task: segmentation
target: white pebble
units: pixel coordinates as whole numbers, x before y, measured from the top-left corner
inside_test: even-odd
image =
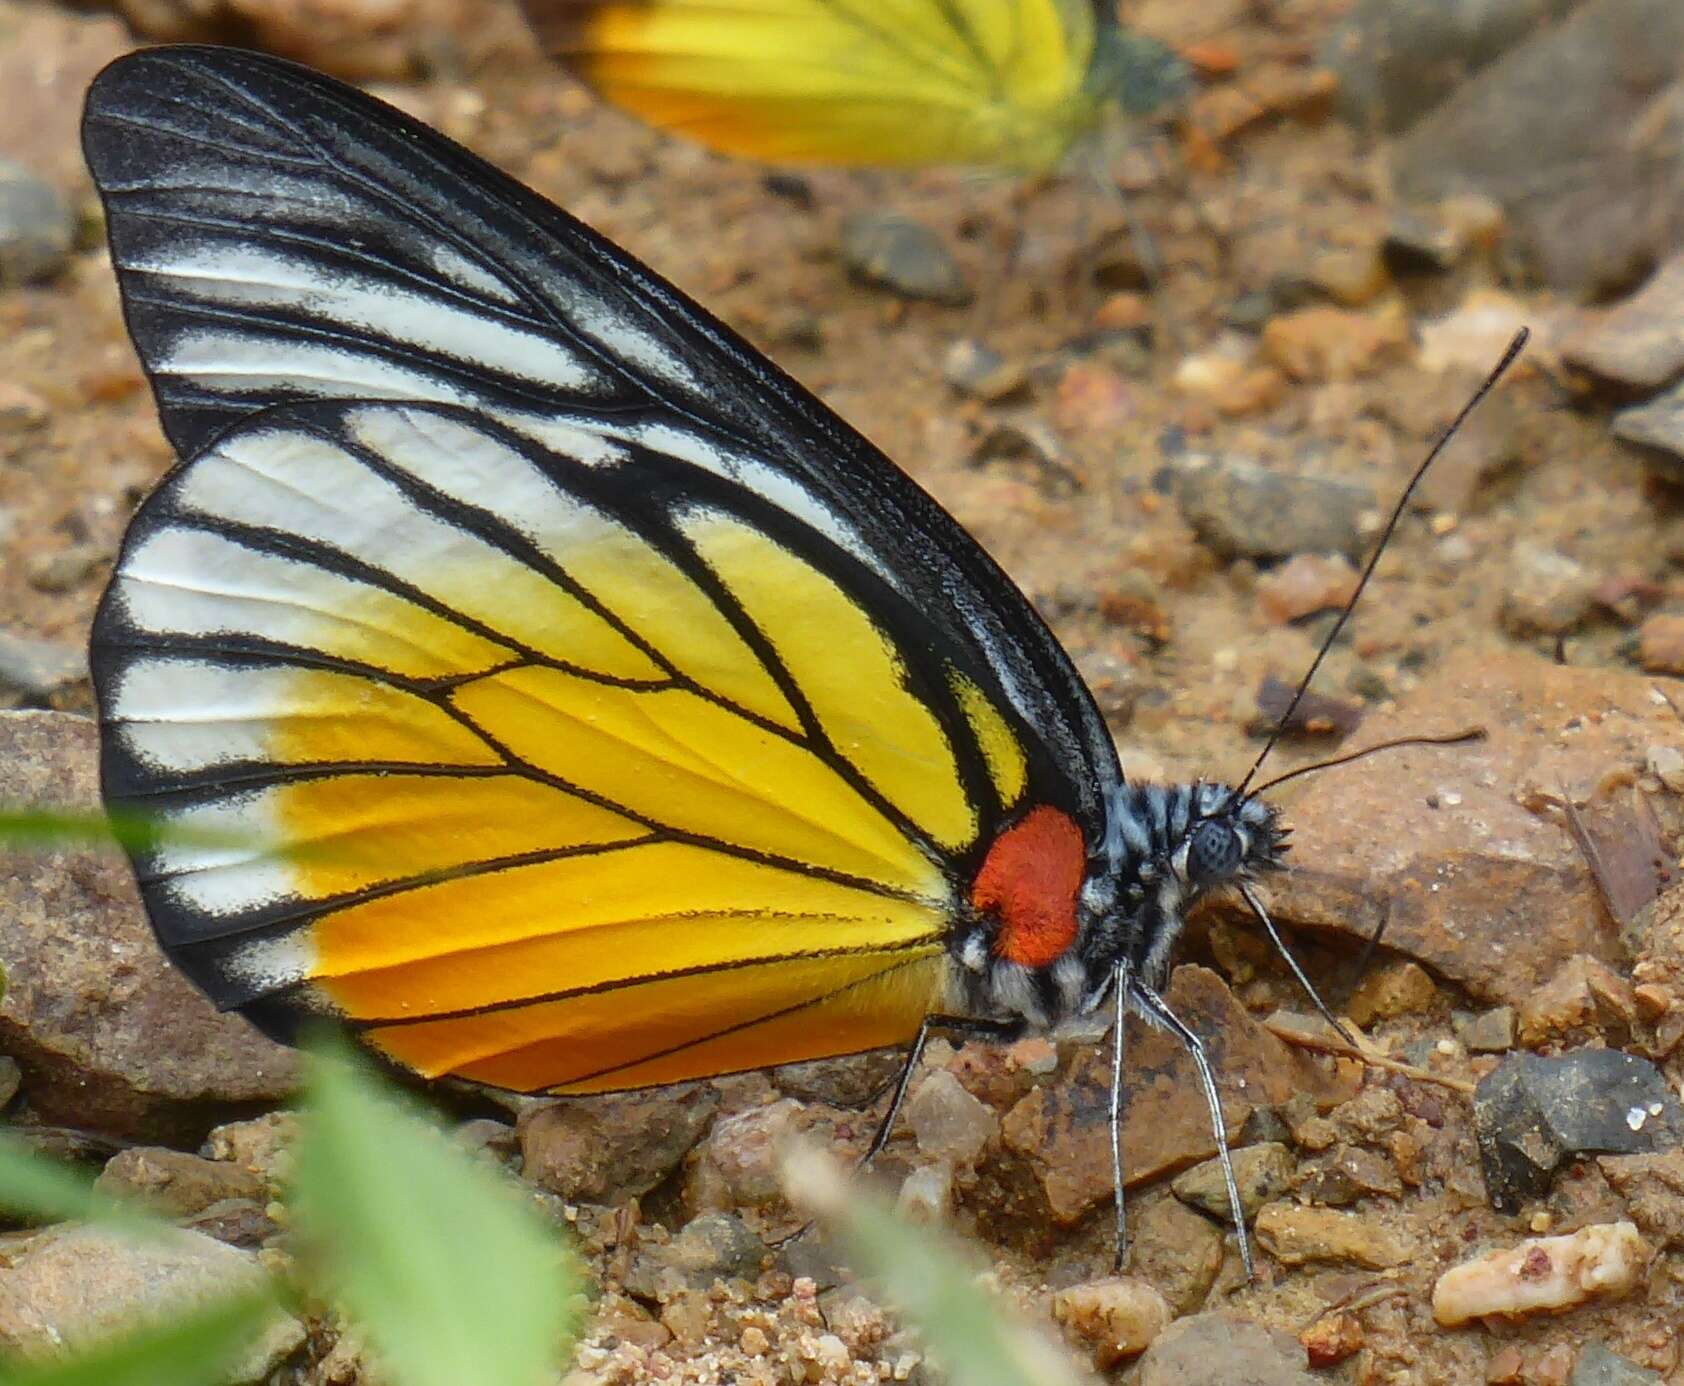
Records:
[[[1445,1271],[1435,1284],[1432,1300],[1435,1319],[1446,1328],[1490,1315],[1519,1316],[1540,1311],[1560,1311],[1591,1299],[1613,1297],[1627,1293],[1641,1282],[1652,1252],[1631,1222],[1587,1226],[1574,1234],[1524,1241],[1514,1248],[1489,1252]]]

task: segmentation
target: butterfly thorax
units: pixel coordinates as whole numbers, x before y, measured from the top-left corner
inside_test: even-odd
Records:
[[[1092,1010],[1105,998],[1121,964],[1154,989],[1164,984],[1172,952],[1191,907],[1203,896],[1282,867],[1286,836],[1273,806],[1219,784],[1120,784],[1109,802],[1104,841],[1086,845],[1074,821],[1053,807],[1034,808],[997,836],[973,881],[968,910],[950,942],[964,1006],[974,1014],[1022,1021],[1034,1029],[1050,1029]]]

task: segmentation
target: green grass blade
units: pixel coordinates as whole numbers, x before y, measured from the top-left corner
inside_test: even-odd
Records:
[[[494,1172],[449,1146],[444,1137],[345,1053],[319,1051],[311,1062],[303,1133],[296,1151],[292,1207],[298,1231],[325,1271],[340,1306],[357,1324],[400,1386],[548,1386],[558,1373],[574,1317],[578,1278],[572,1258],[552,1229]]]
[[[119,1221],[140,1224],[142,1217],[93,1190],[92,1177],[40,1155],[15,1138],[0,1134],[0,1212],[42,1221],[77,1220]]]
[[[214,1386],[241,1357],[275,1307],[271,1297],[257,1296],[236,1299],[196,1310],[166,1325],[146,1328],[63,1361],[0,1370],[0,1386]]]

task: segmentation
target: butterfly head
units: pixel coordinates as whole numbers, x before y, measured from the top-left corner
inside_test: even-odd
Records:
[[[1164,863],[1185,889],[1195,895],[1255,877],[1259,873],[1283,868],[1287,831],[1280,823],[1277,810],[1258,796],[1240,794],[1224,786],[1200,784],[1194,787],[1193,817]]]

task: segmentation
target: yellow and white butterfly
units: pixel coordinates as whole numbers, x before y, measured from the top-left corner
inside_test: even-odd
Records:
[[[130,851],[162,946],[207,995],[285,1040],[309,1017],[331,1017],[405,1069],[534,1093],[579,1094],[648,1086],[899,1044],[910,1050],[879,1144],[933,1029],[1005,1037],[1110,1010],[1119,1076],[1127,1009],[1173,1031],[1194,1055],[1227,1167],[1218,1097],[1203,1047],[1159,995],[1188,908],[1206,892],[1235,886],[1268,926],[1249,882],[1281,864],[1285,830],[1249,784],[1126,784],[1105,724],[1067,657],[1020,592],[949,516],[866,440],[695,304],[580,223],[433,131],[354,89],[285,61],[225,48],[178,47],[119,58],[89,90],[83,144],[102,197],[127,323],[181,462],[134,515],[91,640],[107,805],[164,830]],[[1121,1233],[1120,1080],[1111,1094]]]
[[[1171,49],[1119,26],[1112,0],[730,0],[522,0],[524,12],[546,50],[601,97],[654,125],[728,154],[775,163],[887,166],[970,165],[1043,173],[1057,169],[1075,144],[1101,126],[1108,109],[1138,115],[1154,112],[1185,90],[1188,70]]]

